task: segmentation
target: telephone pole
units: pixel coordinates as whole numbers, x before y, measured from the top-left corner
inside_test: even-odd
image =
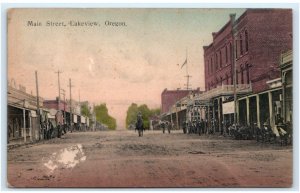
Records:
[[[69,79],[69,86],[68,86],[70,90],[70,125],[72,129],[73,118],[72,113],[72,89],[71,88],[75,86],[73,84],[72,86],[71,79],[70,77]]]
[[[185,77],[187,78],[187,84],[183,84],[186,86],[186,90],[189,90],[191,85],[189,84],[189,80],[192,76],[191,77],[188,73]]]
[[[58,70],[59,71],[54,72],[58,74],[58,106],[57,110],[61,110],[59,109],[60,107],[60,90],[61,92],[60,85],[60,76],[59,76],[61,72],[62,74],[62,72]]]
[[[80,103],[80,88],[79,90],[79,105]]]
[[[39,108],[40,110],[39,103],[39,91],[38,80],[38,76],[37,71],[35,71],[36,87],[37,103],[37,118],[38,134],[39,137],[38,138],[40,141],[40,132],[39,134],[40,128],[40,112]]]
[[[64,124],[66,124],[66,112],[65,105],[66,107],[65,102],[66,104],[65,98],[65,94],[66,94],[64,89],[61,89],[62,92],[63,90],[62,94],[64,97],[63,101],[64,99],[63,107],[64,105]]]

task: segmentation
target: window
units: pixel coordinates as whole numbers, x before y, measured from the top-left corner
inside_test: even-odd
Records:
[[[226,75],[226,83],[228,86],[229,82],[229,78],[227,73]]]
[[[245,50],[247,53],[248,49],[248,33],[246,29],[245,34]]]
[[[246,67],[247,79],[247,84],[250,84],[250,76],[249,69],[250,71],[249,67],[250,69],[249,63]]]
[[[232,45],[232,43],[230,43],[230,48],[229,46],[230,51],[229,49],[230,53],[229,51],[230,57],[229,56],[231,62],[232,58],[232,53],[233,55],[232,48],[233,50]]]
[[[206,72],[208,75],[209,71],[209,60],[207,60],[206,63]]]
[[[220,61],[220,65],[219,63],[221,69],[222,65],[222,54],[220,49],[219,53]]]
[[[226,65],[228,62],[228,49],[227,51],[228,47],[226,44],[225,51],[225,55]]]
[[[213,58],[211,58],[210,67],[210,73],[212,73],[213,60]]]
[[[238,44],[237,46],[238,41],[236,39],[235,42],[236,40],[235,53],[235,57],[237,60],[238,48],[237,50]]]
[[[215,57],[215,70],[219,69],[218,68],[218,56],[216,52]]]
[[[240,34],[240,41],[239,39],[240,43],[240,55],[243,55],[243,43],[242,34]]]
[[[244,84],[244,70],[245,69],[241,68],[241,84]]]

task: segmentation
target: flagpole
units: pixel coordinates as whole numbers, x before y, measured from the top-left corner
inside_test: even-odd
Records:
[[[191,77],[188,72],[188,64],[187,60],[188,56],[188,50],[186,47],[186,63],[185,61],[186,69],[186,76],[185,76],[187,79],[186,90],[189,90],[189,78]]]
[[[188,77],[188,68],[187,55],[188,55],[187,52],[187,47],[186,50],[186,73]]]

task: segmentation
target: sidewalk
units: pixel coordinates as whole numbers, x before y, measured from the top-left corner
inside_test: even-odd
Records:
[[[7,145],[7,150],[8,150],[22,146],[23,146],[36,143],[41,142],[39,141],[30,141],[30,137],[29,136],[26,138],[26,142],[24,142],[24,138],[23,137],[18,139],[16,139],[9,141],[9,143]]]

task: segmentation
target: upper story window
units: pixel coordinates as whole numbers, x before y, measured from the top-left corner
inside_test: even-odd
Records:
[[[228,61],[228,46],[226,44],[225,49],[225,60],[227,64]]]
[[[245,50],[247,53],[248,49],[248,33],[246,29],[245,34]]]
[[[215,72],[218,68],[218,56],[216,52],[215,57]]]
[[[231,42],[229,46],[229,50],[230,58],[229,56],[231,62],[232,59],[232,55],[233,53],[232,48],[232,44]]]
[[[222,66],[222,53],[220,49],[219,54],[220,60],[220,64],[219,65],[221,69]]]
[[[239,38],[240,46],[240,55],[243,55],[243,42],[242,35],[241,33]]]
[[[210,69],[210,73],[212,73],[213,63],[213,58],[211,56]]]
[[[237,60],[238,52],[238,44],[237,46],[238,42],[236,39],[235,42],[236,40],[235,44],[236,42],[235,47],[235,57]]]
[[[207,60],[206,63],[206,72],[208,75],[209,71],[209,60]]]

